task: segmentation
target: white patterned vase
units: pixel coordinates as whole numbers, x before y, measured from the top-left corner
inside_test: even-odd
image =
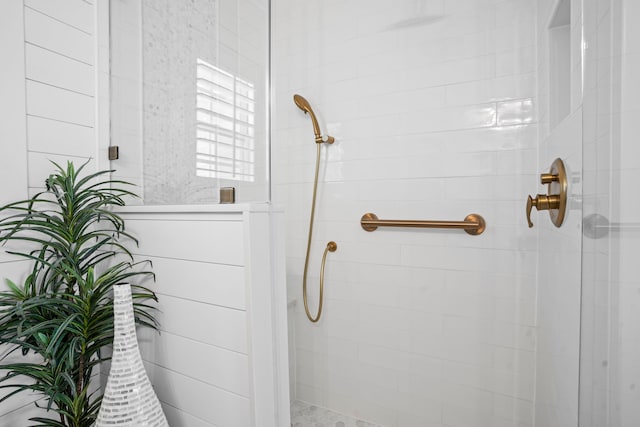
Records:
[[[114,332],[113,353],[110,372],[102,402],[95,427],[168,427],[167,421],[144,368],[138,345],[130,284],[113,286],[114,298]]]

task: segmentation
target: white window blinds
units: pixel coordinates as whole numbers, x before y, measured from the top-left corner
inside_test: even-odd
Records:
[[[253,84],[197,58],[197,97],[196,116],[197,122],[196,175],[203,177],[220,178],[241,181],[255,181],[255,157],[254,124],[255,90]]]

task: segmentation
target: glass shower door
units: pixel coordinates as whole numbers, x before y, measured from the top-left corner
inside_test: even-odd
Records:
[[[220,0],[155,2],[157,1],[110,1],[111,99],[111,144],[119,147],[119,159],[112,162],[117,176],[141,186],[143,205],[186,205],[218,203],[220,187],[235,187],[236,202],[269,201],[268,79],[269,47],[268,0],[224,1]]]
[[[640,425],[640,363],[640,298],[638,250],[640,246],[640,222],[637,185],[640,181],[640,158],[636,136],[640,133],[639,122],[637,68],[639,63],[640,41],[636,32],[640,11],[633,0],[586,0],[584,6],[586,58],[585,77],[584,231],[580,398],[580,427],[624,427]]]

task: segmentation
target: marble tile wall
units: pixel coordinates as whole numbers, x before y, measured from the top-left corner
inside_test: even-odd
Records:
[[[311,1],[273,0],[273,201],[284,205],[287,213],[287,256],[290,299],[300,299],[316,148],[309,119],[292,102],[294,92],[305,96],[316,110],[324,130],[337,138],[335,145],[323,146],[316,223],[309,278],[311,307],[315,307],[321,252],[329,239],[337,241],[338,251],[329,255],[326,274],[325,315],[317,325],[309,323],[298,300],[295,318],[295,397],[385,426],[531,426],[533,422],[535,327],[536,232],[527,229],[523,203],[534,185],[537,166],[535,3],[521,0],[411,1]],[[488,230],[478,238],[456,231],[382,229],[370,234],[360,228],[359,219],[367,211],[389,219],[461,219],[475,211],[487,219]]]
[[[215,64],[217,60],[217,46],[218,25],[217,2],[166,2],[142,1],[143,27],[142,31],[143,121],[143,142],[144,199],[146,204],[189,204],[191,200],[200,199],[204,202],[213,202],[217,196],[212,180],[197,177],[195,172],[196,142],[196,58]]]

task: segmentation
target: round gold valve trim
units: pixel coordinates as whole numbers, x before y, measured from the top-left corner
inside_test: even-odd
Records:
[[[538,194],[534,197],[528,196],[526,207],[526,215],[529,228],[533,227],[533,223],[531,220],[531,212],[534,207],[539,211],[548,210],[552,223],[557,227],[561,226],[566,215],[568,184],[566,169],[562,160],[557,157],[551,165],[549,173],[541,174],[540,178],[542,185],[548,185],[547,194]]]

